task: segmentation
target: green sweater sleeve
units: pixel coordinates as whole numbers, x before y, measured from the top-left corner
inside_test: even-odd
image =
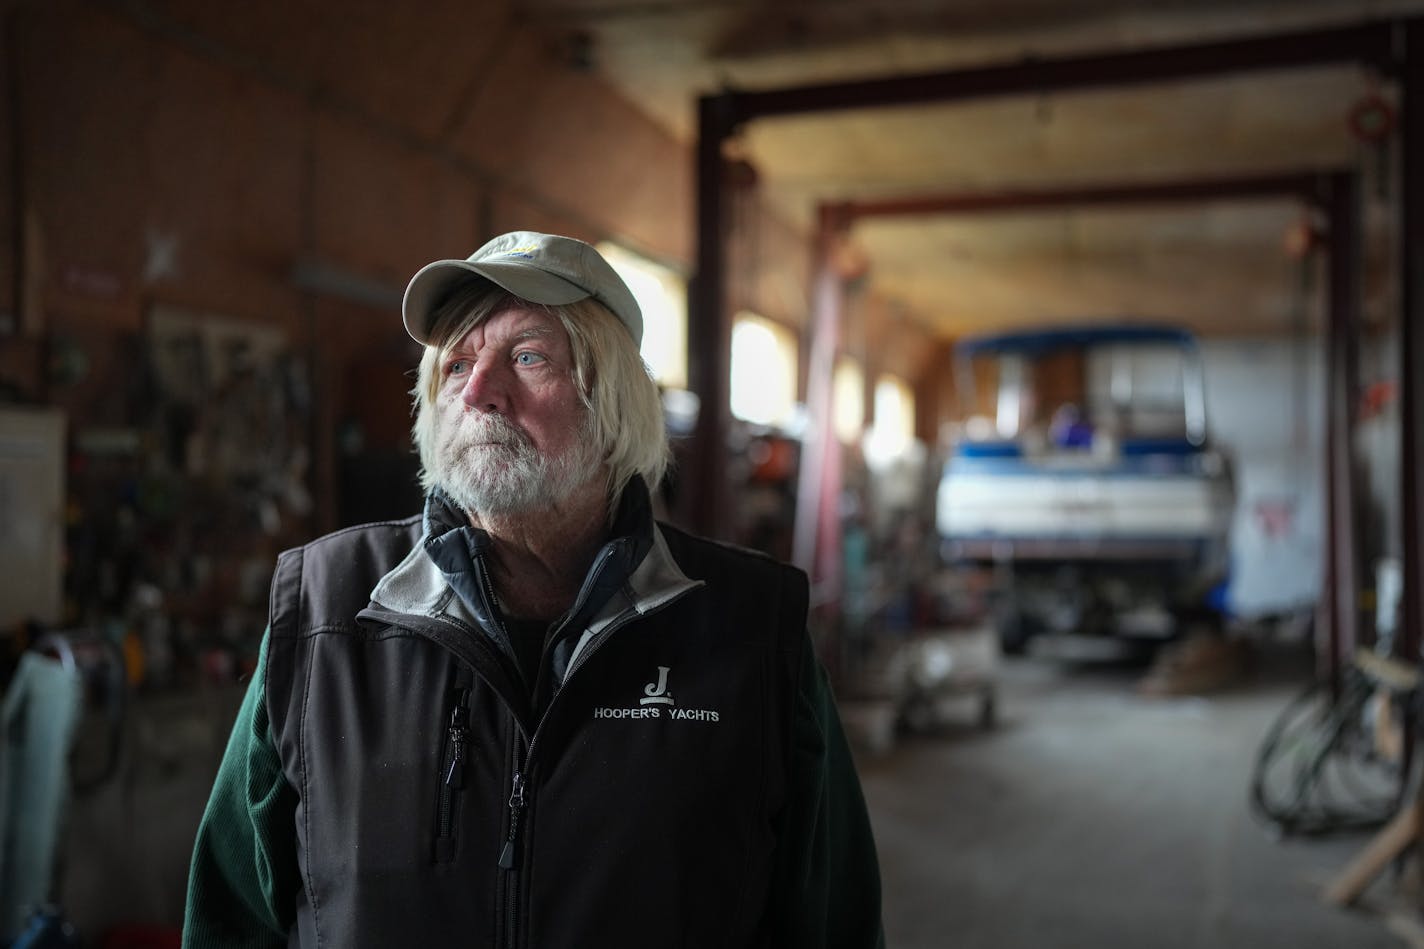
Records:
[[[880,879],[875,844],[860,784],[827,677],[808,640],[803,651],[792,736],[791,771],[786,810],[780,822],[776,870],[770,902],[775,945],[792,949],[864,949],[883,946]]]
[[[264,687],[269,638],[264,634],[255,671],[238,714],[198,831],[190,870],[182,942],[184,949],[286,946],[286,934],[294,915],[294,896],[300,884],[296,853],[295,820],[296,795],[285,779],[278,754],[270,738]]]

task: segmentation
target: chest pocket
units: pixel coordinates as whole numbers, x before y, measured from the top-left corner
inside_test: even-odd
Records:
[[[423,867],[451,860],[470,843],[472,829],[461,815],[482,805],[493,807],[507,757],[496,698],[471,677],[458,674],[459,664],[438,648],[417,638],[396,636],[353,643],[347,638],[315,647],[308,681],[300,753],[306,778],[301,794],[300,830],[305,833],[304,869],[317,889],[397,879]]]

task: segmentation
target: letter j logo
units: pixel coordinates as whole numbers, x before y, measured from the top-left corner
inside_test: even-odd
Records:
[[[645,705],[655,704],[672,705],[674,701],[672,696],[667,692],[667,684],[669,667],[659,666],[656,682],[646,684],[644,688],[645,697],[640,700],[640,704]]]

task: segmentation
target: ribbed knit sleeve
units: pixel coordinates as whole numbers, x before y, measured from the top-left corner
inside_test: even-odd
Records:
[[[859,780],[827,677],[808,641],[803,650],[792,737],[791,770],[787,807],[779,827],[776,872],[769,907],[773,944],[788,949],[883,949],[880,878],[874,839]]]
[[[286,934],[294,918],[294,897],[301,884],[297,863],[294,815],[298,797],[284,778],[278,754],[270,735],[264,688],[269,638],[264,634],[256,670],[243,701],[197,833],[188,886],[182,944],[185,949],[286,946]]]

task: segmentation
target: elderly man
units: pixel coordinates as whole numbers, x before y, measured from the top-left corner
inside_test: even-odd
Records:
[[[703,540],[654,521],[649,500],[669,456],[656,389],[638,355],[643,319],[629,290],[592,246],[568,238],[521,231],[494,239],[466,260],[435,261],[417,273],[405,293],[404,325],[425,348],[415,389],[415,433],[427,496],[424,517],[348,528],[281,555],[274,575],[270,627],[197,837],[188,891],[184,946],[743,947],[873,946],[880,943],[878,870],[864,803],[827,683],[807,638],[805,575],[758,554]]]

